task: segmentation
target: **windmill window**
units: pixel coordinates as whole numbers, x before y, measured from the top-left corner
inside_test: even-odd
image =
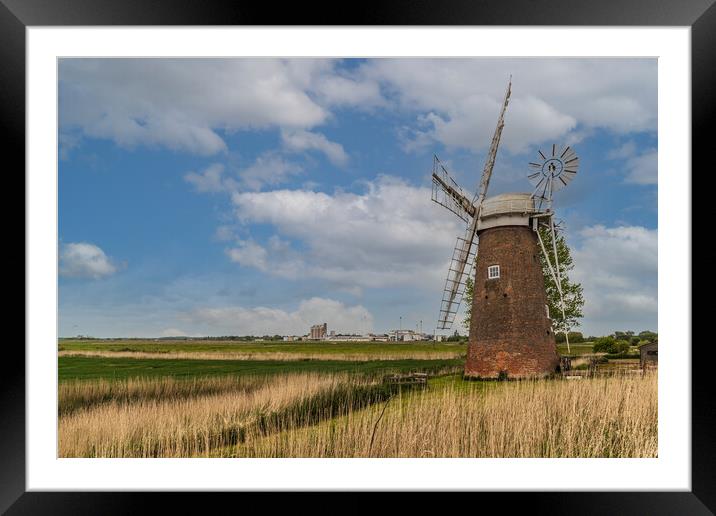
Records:
[[[488,267],[488,279],[495,279],[500,277],[500,266],[498,265],[492,265]]]

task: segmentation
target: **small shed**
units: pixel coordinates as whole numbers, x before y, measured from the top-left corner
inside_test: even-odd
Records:
[[[642,369],[654,368],[658,368],[658,342],[650,342],[639,347],[640,355],[640,365]]]

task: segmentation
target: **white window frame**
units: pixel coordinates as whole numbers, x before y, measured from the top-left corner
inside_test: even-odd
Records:
[[[497,264],[493,265],[488,266],[487,270],[488,274],[487,273],[488,279],[499,279],[500,277],[500,266]],[[492,274],[495,272],[496,270],[496,274]]]

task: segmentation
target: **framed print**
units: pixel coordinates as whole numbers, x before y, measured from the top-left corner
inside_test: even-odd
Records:
[[[552,512],[588,505],[593,513],[708,514],[716,507],[708,346],[693,346],[691,272],[693,232],[692,199],[692,167],[707,169],[708,129],[712,126],[716,8],[707,1],[596,6],[586,2],[500,3],[351,7],[351,15],[293,7],[270,13],[254,5],[157,3],[150,9],[132,3],[2,2],[2,110],[8,149],[26,174],[26,333],[24,349],[8,346],[2,394],[2,509],[11,514],[89,510],[124,513],[154,492],[338,491],[517,491],[525,504]],[[188,500],[182,495],[167,502],[186,511]]]

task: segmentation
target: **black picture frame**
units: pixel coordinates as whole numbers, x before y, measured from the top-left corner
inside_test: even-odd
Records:
[[[376,2],[315,4],[285,3],[278,7],[266,3],[234,1],[143,0],[0,0],[0,122],[7,131],[4,157],[13,156],[16,170],[25,170],[25,30],[28,26],[153,25],[550,25],[633,26],[691,26],[692,118],[692,169],[712,173],[710,137],[716,121],[716,0],[613,0],[598,2],[591,0],[519,0]],[[206,512],[206,497],[241,497],[242,510],[263,510],[246,493],[131,493],[25,492],[25,349],[16,342],[5,342],[0,373],[0,509],[8,514],[35,514],[126,513],[152,509],[145,499],[152,498],[162,506],[162,512]],[[479,507],[517,508],[523,506],[531,511],[555,513],[578,511],[587,514],[712,514],[716,509],[716,456],[713,429],[716,421],[710,373],[713,343],[695,347],[685,340],[684,348],[692,347],[692,488],[691,492],[488,493],[480,494]],[[692,208],[692,220],[698,218]]]

